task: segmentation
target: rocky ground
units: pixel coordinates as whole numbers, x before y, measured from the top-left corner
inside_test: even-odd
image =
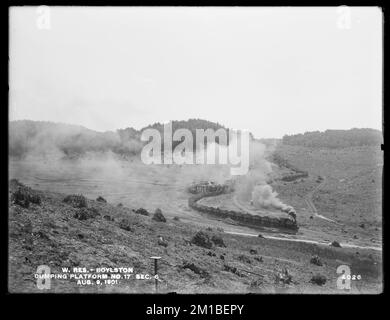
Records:
[[[286,241],[281,241],[256,237],[248,237],[224,233],[222,228],[202,228],[190,223],[185,223],[178,218],[169,218],[160,211],[153,212],[107,203],[103,198],[93,200],[78,196],[33,190],[14,180],[10,184],[9,217],[9,292],[44,292],[37,287],[34,275],[39,265],[48,265],[53,273],[61,272],[62,267],[83,267],[87,268],[108,267],[133,267],[135,273],[153,274],[153,262],[150,256],[160,256],[159,267],[159,292],[198,293],[358,293],[381,293],[382,275],[382,253],[366,249],[360,250]],[[79,285],[76,280],[52,280],[49,292],[114,292],[145,293],[154,292],[154,280],[138,280],[134,277],[114,285]],[[337,290],[336,282],[339,275],[335,270],[341,265],[349,265],[352,275],[361,275],[361,280],[351,281],[351,290]]]

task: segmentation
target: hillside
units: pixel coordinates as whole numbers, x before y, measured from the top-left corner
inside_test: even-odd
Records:
[[[328,238],[337,234],[344,239],[365,245],[372,244],[382,244],[382,185],[383,153],[379,146],[365,146],[338,148],[325,148],[293,146],[280,143],[276,148],[275,153],[279,158],[284,159],[288,166],[284,167],[284,171],[279,168],[274,170],[278,172],[291,171],[291,167],[308,172],[308,177],[290,181],[274,181],[273,186],[279,194],[281,199],[289,203],[297,209],[300,228],[306,228]],[[313,211],[312,204],[317,211]]]
[[[201,234],[197,233],[200,227],[174,219],[155,219],[144,210],[121,206],[114,206],[102,200],[98,201],[51,192],[35,191],[12,179],[10,186],[9,217],[9,291],[14,292],[40,292],[33,275],[38,265],[49,265],[52,273],[61,272],[61,267],[83,267],[87,268],[108,267],[133,267],[135,273],[153,273],[152,256],[162,256],[159,264],[160,292],[197,293],[201,292],[242,293],[252,292],[275,293],[321,293],[341,293],[336,286],[337,275],[336,270],[340,264],[348,264],[354,274],[361,274],[362,280],[352,282],[352,292],[376,293],[381,291],[381,253],[367,249],[356,249],[340,248],[288,241],[281,241],[258,237],[247,237],[225,233],[222,229],[203,229]],[[115,285],[78,285],[76,280],[52,279],[50,292],[154,292],[154,280],[137,280],[133,278],[128,280],[122,279]]]
[[[79,156],[91,152],[112,152],[119,155],[131,155],[138,154],[141,150],[145,142],[141,142],[141,134],[143,130],[152,128],[158,130],[162,135],[164,128],[162,123],[155,123],[139,130],[130,127],[123,129],[119,129],[115,131],[99,132],[80,126],[58,123],[40,121],[22,120],[17,121],[11,121],[9,127],[9,154],[13,157],[23,158],[27,155],[55,155],[69,157]],[[195,138],[195,129],[211,129],[216,130],[226,128],[220,124],[200,119],[191,119],[184,121],[172,121],[173,132],[177,129],[181,128],[190,130]],[[181,142],[173,142],[173,148]],[[218,136],[215,141],[219,143]]]
[[[286,145],[320,148],[338,148],[362,146],[378,146],[382,143],[383,137],[380,131],[374,129],[362,128],[363,129],[354,128],[349,130],[327,130],[323,132],[318,131],[312,132],[305,132],[304,134],[288,135],[283,136],[282,142]]]

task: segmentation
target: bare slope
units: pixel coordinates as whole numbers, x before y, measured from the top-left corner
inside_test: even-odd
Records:
[[[300,226],[333,234],[338,234],[342,237],[351,239],[355,242],[377,244],[381,242],[382,218],[382,176],[383,156],[379,146],[365,146],[341,148],[318,148],[286,145],[281,143],[276,149],[276,153],[293,165],[309,172],[309,177],[291,182],[276,182],[274,186],[283,200],[293,205],[298,211],[298,219]],[[317,213],[336,222],[318,221],[309,202],[310,198],[315,208]]]

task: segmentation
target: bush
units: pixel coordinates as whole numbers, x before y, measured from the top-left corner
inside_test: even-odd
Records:
[[[73,206],[73,207],[80,208],[86,208],[87,206],[87,202],[86,198],[82,195],[81,194],[79,195],[69,195],[64,198],[63,202],[64,202]]]
[[[166,247],[168,246],[168,242],[165,240],[164,239],[161,235],[158,240],[158,245]]]
[[[263,261],[263,257],[261,256],[259,257],[254,257],[255,260],[262,263]]]
[[[156,210],[152,218],[152,220],[159,222],[166,222],[166,220],[162,213],[161,209],[156,209]]]
[[[263,284],[263,279],[261,278],[253,280],[252,280],[249,286],[251,288],[257,288],[262,286]]]
[[[182,267],[184,269],[189,269],[195,273],[199,275],[203,278],[206,278],[210,276],[208,272],[205,270],[199,267],[193,263],[192,263],[185,261],[184,260]]]
[[[311,279],[310,282],[318,285],[323,285],[325,284],[327,280],[326,277],[320,274],[318,274],[314,275]]]
[[[103,218],[108,221],[114,221],[114,217],[113,219],[110,215],[104,215]]]
[[[74,217],[75,218],[79,220],[87,220],[89,217],[89,213],[87,209],[85,208],[81,208],[81,209],[75,212]]]
[[[286,135],[282,137],[283,144],[290,145],[294,145],[319,148],[321,147],[328,148],[340,148],[356,146],[370,146],[368,145],[379,146],[382,142],[383,138],[382,134],[379,130],[362,128],[364,129],[358,129],[354,128],[349,130],[327,130],[323,132],[318,131],[312,132],[305,132],[304,134]]]
[[[237,276],[241,277],[245,277],[246,276],[242,273],[235,267],[225,264],[224,265],[224,271],[230,272],[237,275]]]
[[[221,247],[226,247],[226,246],[222,237],[217,235],[213,235],[211,239],[211,240],[216,246]]]
[[[91,218],[95,218],[96,216],[100,215],[97,210],[96,208],[81,208],[74,214],[74,218],[78,219],[79,220],[86,220]]]
[[[149,216],[149,212],[145,209],[144,208],[140,208],[134,211],[136,212],[134,213],[142,215]]]
[[[275,275],[275,283],[277,283],[290,284],[292,281],[292,277],[289,273],[287,268],[283,268],[281,272],[277,272]]]
[[[21,185],[20,185],[15,192],[13,192],[11,196],[11,200],[14,204],[19,205],[25,208],[29,207],[30,203],[33,203],[39,205],[41,204],[41,198],[36,194],[29,188],[25,186]]]
[[[320,259],[317,255],[313,256],[312,256],[310,260],[310,263],[314,264],[318,266],[322,266],[322,263]]]
[[[339,242],[335,241],[334,240],[331,244],[331,246],[336,247],[340,247],[341,249],[341,246]]]
[[[134,230],[131,225],[130,221],[127,219],[122,219],[119,224],[119,227],[124,230],[129,231],[134,231]]]
[[[105,199],[101,196],[100,196],[95,200],[99,202],[107,203],[106,199]]]
[[[251,264],[252,262],[250,258],[247,256],[242,254],[238,256],[238,260],[239,260],[244,263]]]
[[[213,245],[211,241],[210,240],[209,235],[202,231],[198,231],[200,232],[197,232],[193,238],[192,237],[191,243],[195,244],[195,245],[209,249],[211,249]]]

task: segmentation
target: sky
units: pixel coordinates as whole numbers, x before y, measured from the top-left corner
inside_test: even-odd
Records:
[[[27,119],[60,122],[81,125],[94,130],[103,131],[129,127],[139,129],[152,123],[199,118],[217,122],[230,128],[250,130],[257,138],[280,138],[284,135],[327,129],[382,128],[382,10],[375,7],[330,7],[322,8],[244,7],[217,8],[185,7],[11,7],[9,14],[9,116],[10,120]]]

